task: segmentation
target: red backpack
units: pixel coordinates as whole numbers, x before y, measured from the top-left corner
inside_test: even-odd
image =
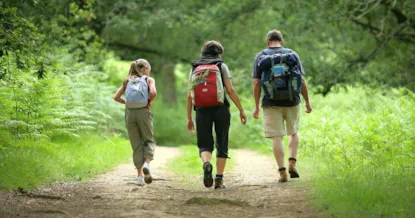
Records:
[[[225,97],[224,91],[224,87],[221,72],[218,66],[214,64],[209,64],[205,65],[200,65],[195,68],[192,72],[190,78],[190,88],[194,107],[207,107],[223,105]]]

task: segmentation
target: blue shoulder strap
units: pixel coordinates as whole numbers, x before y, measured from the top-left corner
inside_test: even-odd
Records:
[[[263,54],[268,55],[272,55],[273,53],[274,52],[270,51],[270,49],[266,48],[268,49],[264,49],[262,52]]]
[[[291,49],[283,48],[282,51],[279,51],[275,52],[268,48],[266,49],[265,49],[261,52],[266,55],[271,55],[277,53],[286,54],[291,52],[292,51]]]

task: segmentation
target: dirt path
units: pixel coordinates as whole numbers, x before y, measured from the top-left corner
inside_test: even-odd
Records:
[[[263,156],[248,150],[234,150],[236,165],[232,171],[225,175],[225,183],[228,188],[224,190],[205,189],[202,185],[201,178],[184,178],[194,184],[190,186],[183,186],[183,178],[168,171],[166,167],[169,160],[180,152],[177,148],[158,147],[156,153],[155,160],[152,164],[152,168],[154,180],[152,184],[144,187],[138,187],[134,185],[134,168],[131,163],[120,165],[111,171],[87,182],[57,183],[49,187],[27,192],[0,192],[0,217],[229,217],[312,217],[312,211],[306,206],[305,189],[298,180],[290,180],[285,184],[276,183],[278,177],[275,162],[272,158]]]

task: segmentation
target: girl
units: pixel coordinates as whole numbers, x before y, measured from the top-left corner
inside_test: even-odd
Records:
[[[139,59],[132,62],[128,76],[123,82],[121,86],[114,95],[114,100],[122,104],[126,104],[125,115],[125,120],[128,133],[133,152],[133,160],[134,164],[137,169],[137,173],[136,184],[142,186],[146,183],[149,184],[152,182],[152,178],[149,164],[153,158],[154,152],[156,145],[154,140],[152,115],[150,106],[151,102],[155,100],[157,93],[154,79],[150,77],[151,67],[147,60],[143,59]],[[126,95],[126,99],[121,98],[125,91]]]
[[[203,163],[204,179],[204,183],[205,187],[210,187],[213,185],[212,168],[210,162],[214,146],[214,142],[212,132],[213,123],[216,134],[216,164],[217,166],[214,189],[222,189],[226,187],[223,184],[223,175],[228,155],[228,138],[231,115],[229,109],[230,104],[222,92],[223,88],[239,110],[241,123],[245,126],[246,120],[246,116],[242,107],[238,96],[232,85],[231,78],[228,67],[223,61],[221,57],[224,50],[223,46],[218,41],[208,41],[204,43],[201,52],[201,58],[192,64],[193,68],[190,73],[189,78],[189,88],[193,92],[188,92],[187,99],[188,130],[193,133],[194,131],[194,124],[192,118],[192,113],[193,101],[195,101],[196,120],[197,142],[199,149],[199,153]],[[223,99],[223,103],[218,105],[200,106],[196,105],[198,91],[207,93],[208,88],[197,89],[196,86],[210,83],[202,76],[202,81],[196,76],[197,72],[209,72],[212,66],[217,75],[216,77],[218,81],[222,80],[222,82],[215,83],[217,86],[218,93]],[[208,100],[206,96],[198,99],[204,101]],[[212,101],[215,102],[217,98]],[[203,69],[207,66],[206,70]]]

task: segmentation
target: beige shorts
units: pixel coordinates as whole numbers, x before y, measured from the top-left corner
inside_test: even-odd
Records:
[[[264,121],[264,137],[269,138],[279,136],[292,135],[297,133],[299,127],[300,109],[300,105],[292,107],[280,107],[276,106],[268,107],[263,107]]]

